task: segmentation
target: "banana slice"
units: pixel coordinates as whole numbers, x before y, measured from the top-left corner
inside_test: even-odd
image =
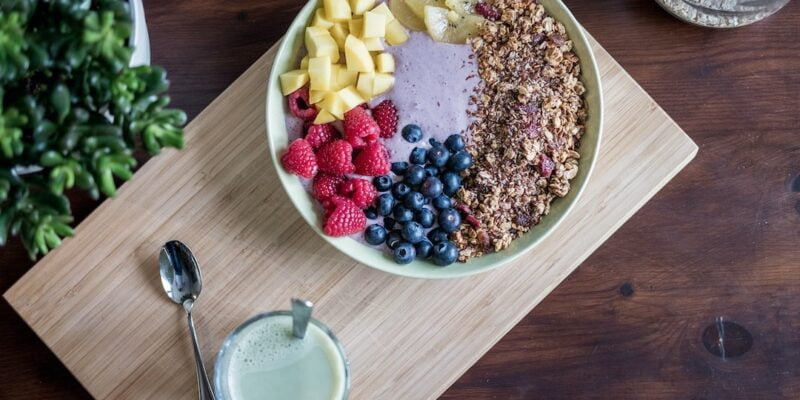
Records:
[[[478,35],[483,18],[477,15],[469,15],[461,16],[460,20],[455,23],[451,22],[448,18],[449,8],[445,8],[433,6],[426,6],[424,9],[424,21],[429,35],[436,41],[446,43],[462,44],[466,42],[468,38]]]
[[[388,6],[392,13],[399,22],[407,28],[413,31],[425,31],[426,28],[421,16],[419,18],[407,5],[404,0],[388,0]]]
[[[425,7],[428,6],[442,7],[446,7],[445,2],[447,0],[404,0],[408,6],[419,18],[424,19],[425,15]]]

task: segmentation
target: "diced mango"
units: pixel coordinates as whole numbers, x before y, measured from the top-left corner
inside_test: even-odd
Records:
[[[344,48],[345,39],[349,33],[349,28],[347,23],[341,22],[336,22],[330,29],[330,34],[334,39],[340,49]]]
[[[347,0],[323,0],[323,5],[326,12],[327,19],[334,22],[347,20],[351,18],[351,8]]]
[[[376,73],[374,77],[373,84],[373,95],[376,96],[389,91],[393,87],[395,79],[393,75],[385,73]]]
[[[336,117],[334,116],[326,110],[324,109],[320,109],[314,121],[314,124],[323,124],[333,122],[336,120]]]
[[[388,44],[393,46],[401,44],[407,41],[409,37],[405,29],[396,19],[386,24],[385,38]]]
[[[345,45],[345,53],[347,68],[348,70],[360,72],[374,72],[374,63],[371,56],[364,43],[351,34],[346,38]]]
[[[344,110],[348,111],[365,102],[365,99],[360,95],[355,86],[350,85],[338,91],[337,94],[344,104]]]
[[[287,95],[291,93],[304,86],[309,80],[309,76],[306,70],[299,69],[295,70],[289,71],[280,75],[280,80],[283,96]]]
[[[343,119],[344,113],[344,104],[342,100],[336,92],[327,92],[323,101],[319,105],[322,109],[327,111],[338,119]]]
[[[309,102],[310,104],[314,104],[318,103],[323,100],[325,95],[328,91],[314,90],[310,90],[309,98]]]
[[[387,5],[386,2],[384,2],[372,9],[372,12],[381,14],[385,16],[385,20],[387,24],[393,20],[395,19],[395,17]]]
[[[370,11],[368,11],[364,13],[363,24],[363,29],[362,36],[365,38],[373,38],[384,37],[386,33],[386,17],[382,14]]]
[[[337,83],[340,87],[344,87],[352,85],[356,85],[358,76],[358,72],[349,70],[345,67],[343,67],[338,69]]]
[[[326,56],[330,58],[333,63],[339,62],[339,49],[335,41],[328,31],[318,27],[307,27],[305,33],[305,45],[310,58],[324,57]]]
[[[375,73],[371,72],[367,73],[363,72],[359,74],[357,84],[357,89],[364,98],[368,100],[374,97],[373,92],[373,85]]]
[[[315,12],[311,25],[317,27],[323,28],[324,29],[328,29],[332,27],[334,23],[328,19],[325,14],[325,10],[319,7]]]
[[[310,90],[321,90],[326,91],[330,90],[331,77],[332,71],[331,58],[326,56],[322,57],[313,57],[309,59],[309,65],[308,74],[310,78]]]
[[[309,57],[310,56],[306,55],[301,59],[300,65],[300,69],[308,69],[308,61]]]
[[[349,33],[357,38],[361,38],[363,34],[363,18],[355,18],[348,21]]]
[[[350,4],[352,11],[353,15],[361,15],[373,7],[377,0],[350,0],[349,4]]]
[[[383,42],[382,42],[381,38],[376,37],[372,37],[370,38],[364,38],[363,41],[365,45],[369,51],[380,51],[384,50]]]
[[[394,58],[391,54],[387,53],[381,53],[375,56],[375,62],[377,71],[383,73],[391,73],[395,71],[395,63]]]

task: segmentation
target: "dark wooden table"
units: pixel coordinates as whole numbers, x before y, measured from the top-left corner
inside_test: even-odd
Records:
[[[705,30],[676,21],[650,0],[565,0],[582,23],[701,147],[697,158],[486,355],[443,396],[449,399],[613,398],[618,399],[800,399],[800,99],[800,2],[793,2],[775,16],[752,26],[731,30]],[[302,4],[296,1],[258,0],[145,0],[154,62],[168,68],[174,104],[195,116],[280,37]],[[0,301],[0,399],[82,399],[90,396],[6,303]],[[5,291],[32,266],[19,242],[0,249],[0,291]],[[72,208],[80,221],[99,204],[76,195]],[[717,343],[720,317],[726,337],[724,359]]]

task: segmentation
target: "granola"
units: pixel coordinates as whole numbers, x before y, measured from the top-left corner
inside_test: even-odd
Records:
[[[516,238],[529,230],[548,214],[553,199],[566,196],[570,189],[570,180],[578,174],[579,142],[585,130],[586,110],[583,97],[585,89],[580,79],[580,63],[563,25],[548,15],[542,6],[531,0],[495,0],[490,4],[500,12],[499,20],[485,22],[479,36],[471,40],[481,81],[471,99],[474,121],[470,128],[472,135],[467,147],[474,160],[474,166],[464,173],[463,187],[458,192],[456,200],[471,218],[451,237],[460,250],[460,261],[502,250]]]

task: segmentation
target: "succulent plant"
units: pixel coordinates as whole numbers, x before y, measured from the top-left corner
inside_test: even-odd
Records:
[[[10,236],[19,236],[32,259],[58,246],[63,238],[73,234],[70,204],[65,192],[74,188],[82,189],[94,197],[115,195],[118,182],[130,179],[136,163],[133,153],[139,146],[154,156],[164,147],[182,148],[185,113],[167,107],[171,99],[165,94],[169,85],[164,70],[155,66],[129,67],[132,50],[129,41],[131,34],[131,18],[128,1],[119,0],[1,0],[0,5],[0,246],[5,245]]]

